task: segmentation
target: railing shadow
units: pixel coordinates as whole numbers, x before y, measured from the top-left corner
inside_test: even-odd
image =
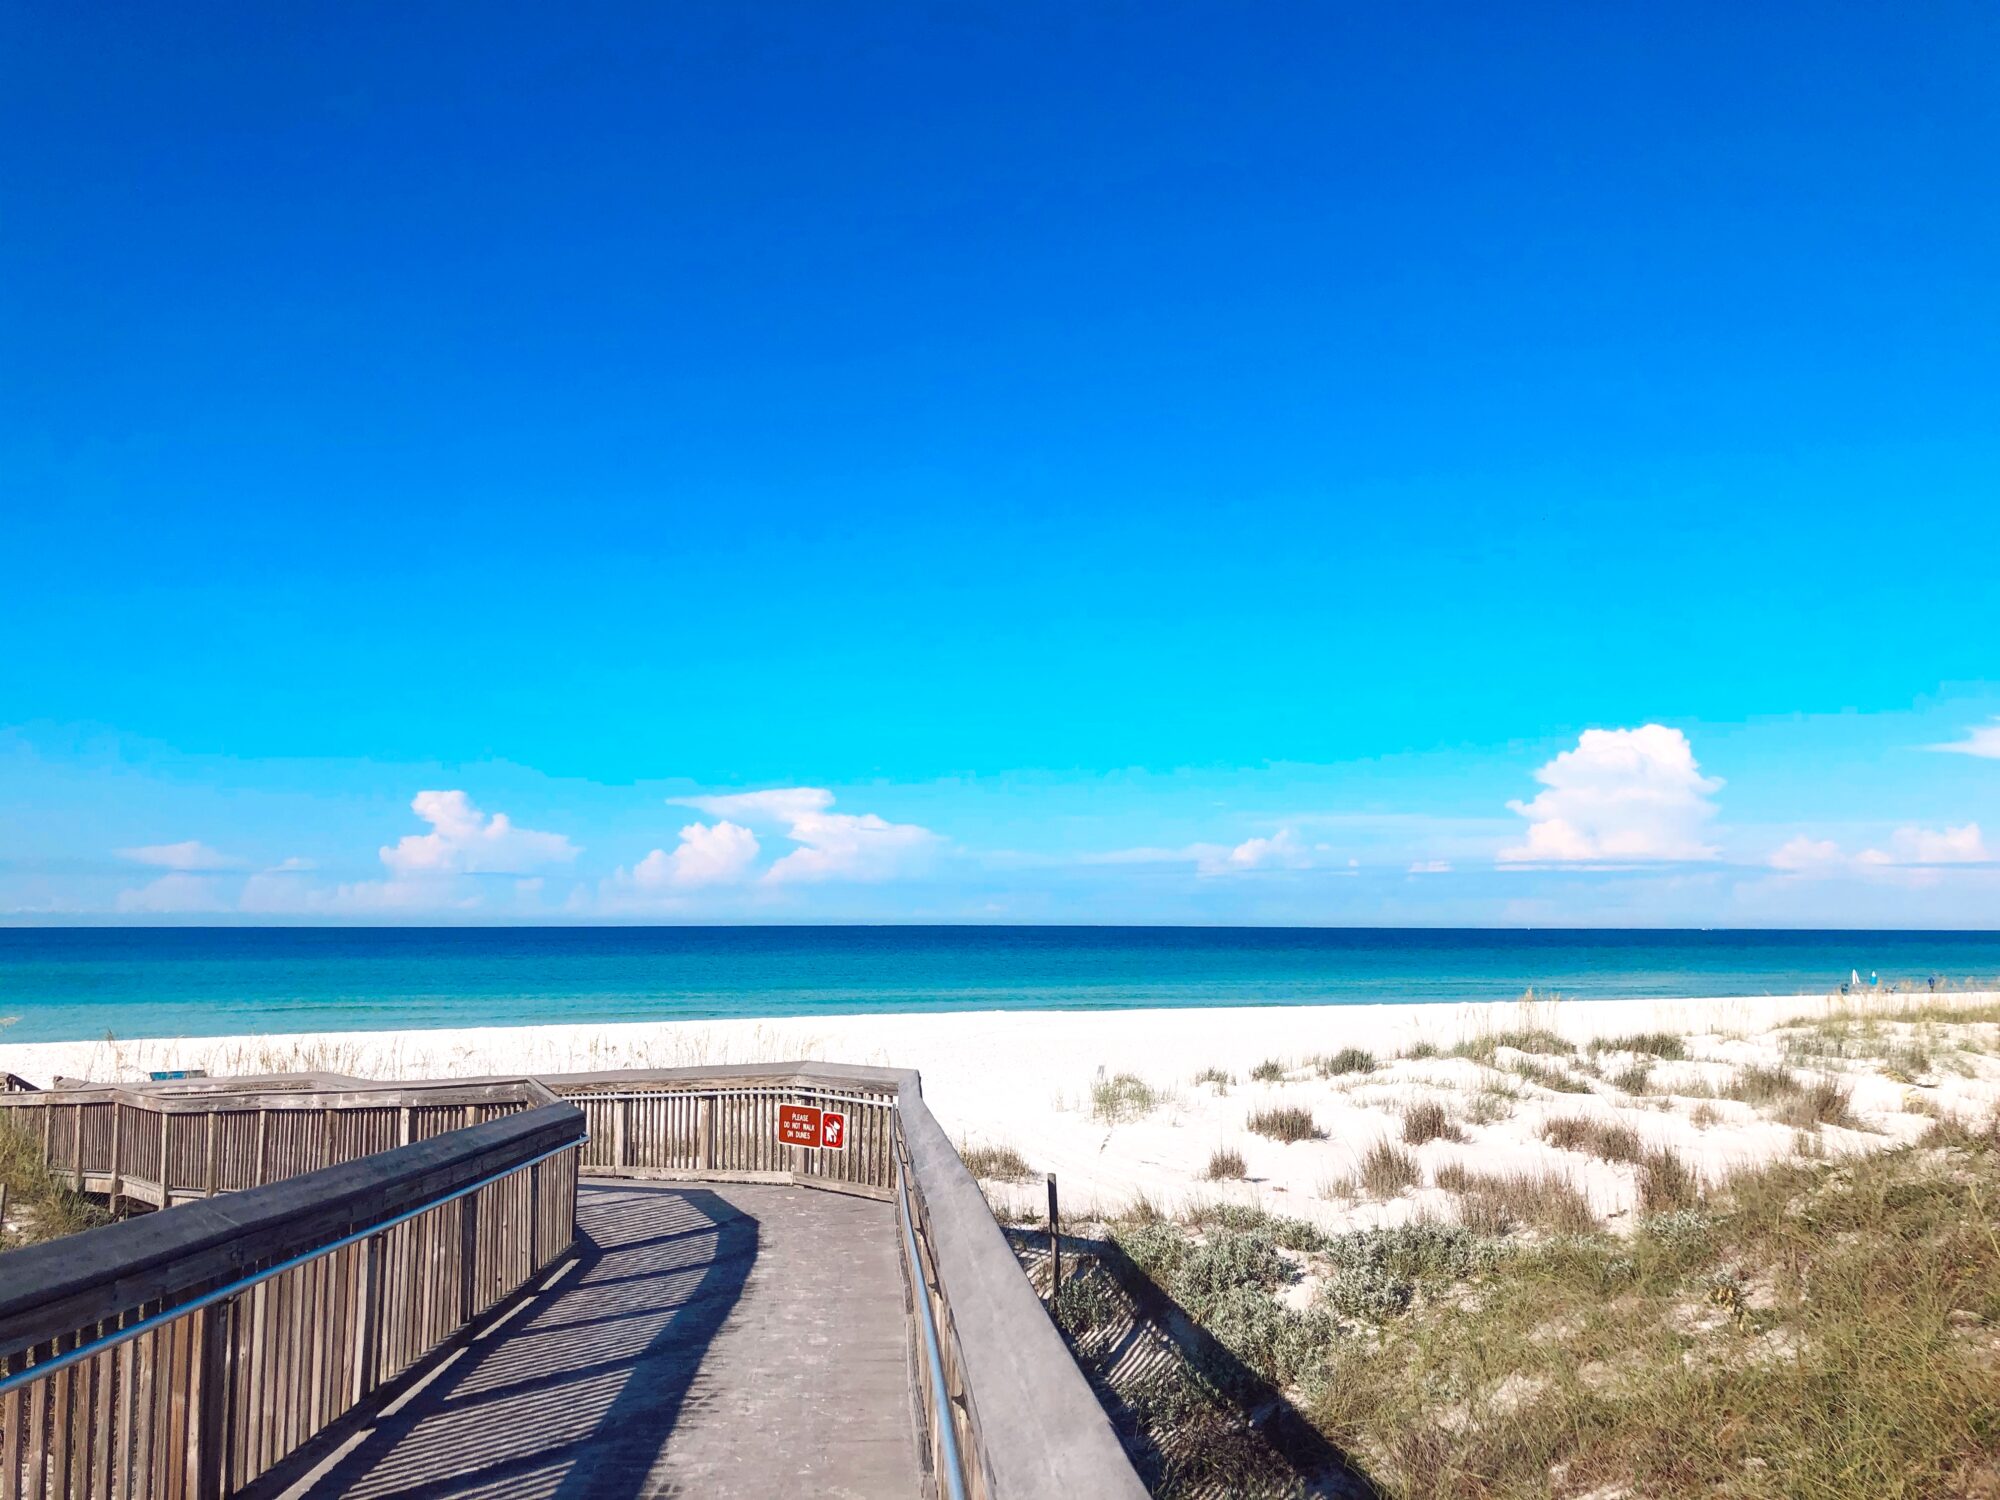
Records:
[[[630,1500],[655,1491],[650,1476],[690,1394],[705,1353],[740,1297],[760,1245],[758,1221],[702,1188],[624,1185],[596,1189],[579,1196],[578,1263],[559,1282],[459,1358],[403,1407],[377,1420],[366,1436],[304,1493],[367,1500],[432,1500],[475,1495],[545,1500]]]
[[[1286,1473],[1270,1492],[1340,1500],[1387,1500],[1357,1460],[1321,1433],[1275,1385],[1208,1332],[1111,1239],[1081,1239],[1063,1236],[1064,1260],[1073,1269],[1079,1257],[1095,1260],[1131,1303],[1132,1322],[1101,1348],[1076,1351],[1093,1387],[1142,1474],[1153,1484],[1179,1465],[1149,1421],[1120,1392],[1141,1390],[1152,1378],[1172,1374],[1180,1361],[1199,1373],[1247,1433],[1254,1434]],[[1260,1492],[1231,1481],[1214,1484],[1195,1482],[1173,1485],[1175,1495],[1234,1497]],[[1010,1237],[1025,1248],[1046,1247],[1046,1234],[1010,1230]]]

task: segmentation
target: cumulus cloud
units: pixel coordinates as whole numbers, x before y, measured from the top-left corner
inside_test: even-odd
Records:
[[[761,847],[754,833],[749,828],[725,820],[712,824],[692,823],[680,829],[680,842],[672,852],[655,848],[628,873],[622,868],[612,876],[613,883],[649,893],[739,882],[749,874]]]
[[[762,791],[671,799],[719,818],[782,826],[783,837],[799,846],[775,861],[761,878],[770,885],[839,880],[872,881],[892,878],[910,871],[941,842],[937,834],[918,825],[890,823],[876,814],[833,813],[834,794],[825,788],[797,787]]]
[[[1923,747],[1932,751],[1961,754],[1988,759],[2000,759],[2000,717],[1990,723],[1969,728],[1964,739]]]
[[[197,840],[187,840],[178,843],[119,849],[115,852],[122,858],[138,863],[178,871],[210,871],[236,868],[240,862]]]
[[[1898,828],[1890,837],[1888,850],[1872,849],[1863,852],[1860,858],[1866,863],[1899,866],[1982,863],[1989,859],[1979,826],[1974,822],[1962,826],[1933,830],[1912,826]]]
[[[464,874],[527,874],[542,865],[572,861],[580,851],[566,836],[515,827],[503,812],[484,816],[463,790],[425,791],[413,797],[412,806],[419,818],[431,825],[431,833],[406,835],[395,845],[381,848],[380,857],[396,879],[419,879]]]
[[[1717,851],[1701,839],[1703,826],[1716,812],[1711,798],[1723,782],[1702,775],[1684,733],[1655,723],[1635,729],[1585,730],[1575,748],[1562,752],[1534,773],[1545,789],[1530,801],[1510,801],[1507,807],[1529,821],[1525,843],[1500,850],[1502,862],[1564,863],[1710,859]]]

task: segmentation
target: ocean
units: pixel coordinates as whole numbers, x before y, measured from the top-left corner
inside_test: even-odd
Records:
[[[1838,931],[1687,931],[1016,927],[792,927],[349,928],[345,929],[89,928],[0,929],[0,1043],[277,1032],[997,1009],[1024,1010],[1514,999],[1530,987],[1575,999],[1826,993],[1855,971],[1888,983],[2000,981],[2000,934]]]

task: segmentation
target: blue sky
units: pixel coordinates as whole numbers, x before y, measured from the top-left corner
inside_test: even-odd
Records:
[[[1924,7],[1276,7],[319,7],[13,11],[0,20],[0,130],[18,145],[0,180],[0,920],[916,920],[1993,925],[2000,920],[2000,163],[2000,18],[1988,6]]]

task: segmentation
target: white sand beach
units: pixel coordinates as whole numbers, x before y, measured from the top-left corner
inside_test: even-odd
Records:
[[[1114,1211],[1141,1194],[1167,1211],[1219,1197],[1345,1229],[1453,1213],[1454,1195],[1434,1185],[1438,1168],[1460,1162],[1478,1172],[1553,1171],[1570,1179],[1614,1229],[1632,1222],[1637,1168],[1545,1141],[1547,1121],[1581,1119],[1629,1127],[1647,1150],[1670,1146],[1708,1180],[1801,1150],[1831,1156],[1912,1142],[1941,1113],[1983,1118],[2000,1101],[2000,1025],[1946,1024],[1924,1018],[1926,1008],[1991,1006],[2000,995],[1957,991],[1947,996],[1897,994],[1666,1000],[922,1014],[130,1040],[0,1046],[0,1067],[33,1081],[141,1079],[149,1069],[203,1067],[215,1076],[317,1068],[382,1079],[814,1059],[918,1068],[931,1109],[962,1145],[1013,1147],[1036,1173],[1057,1172],[1068,1211]],[[1403,1109],[1425,1099],[1442,1103],[1462,1140],[1434,1139],[1413,1146],[1422,1181],[1391,1197],[1358,1193],[1350,1180],[1371,1145],[1401,1138]],[[1759,1103],[1728,1097],[1743,1068],[1783,1068],[1802,1081],[1828,1075],[1848,1092],[1847,1123],[1798,1128]],[[1245,1128],[1253,1110],[1301,1105],[1324,1138],[1283,1144]],[[1652,1061],[1640,1092],[1629,1069],[1648,1058],[1602,1045],[1637,1033],[1679,1036],[1684,1058]],[[1454,1047],[1531,1031],[1558,1034],[1574,1051],[1471,1046],[1483,1056],[1451,1055]],[[996,1204],[1028,1214],[1043,1192],[1036,1180],[988,1185]],[[1242,1152],[1243,1180],[1206,1181],[1209,1156],[1223,1146]],[[1372,1055],[1371,1069],[1332,1073],[1314,1062],[1351,1047]],[[1098,1093],[1122,1075],[1140,1081],[1112,1111]],[[1255,1080],[1252,1071],[1275,1060],[1284,1076]],[[1197,1082],[1210,1069],[1231,1081]]]

